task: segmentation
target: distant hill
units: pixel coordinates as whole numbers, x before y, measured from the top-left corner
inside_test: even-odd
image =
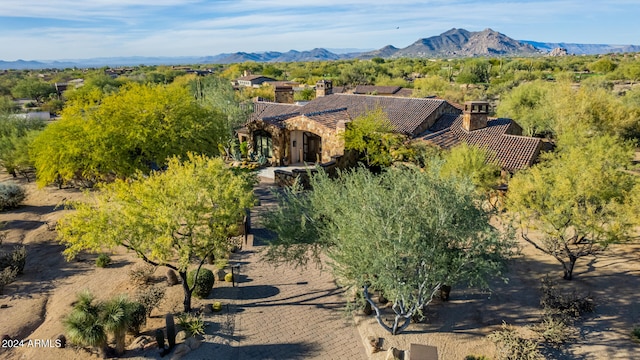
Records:
[[[405,48],[397,49],[393,52],[388,47],[372,52],[362,54],[357,57],[368,58],[374,55],[391,58],[410,57],[416,57],[420,58],[429,57],[461,57],[484,56],[527,55],[532,55],[540,52],[532,46],[513,39],[505,35],[490,29],[486,29],[479,32],[471,32],[464,29],[455,29],[455,28],[436,36],[420,39]]]
[[[364,53],[357,54],[356,56],[361,59],[369,59],[377,57],[385,58],[389,58],[396,54],[400,49],[397,48],[391,45],[388,45],[378,50],[375,50]]]
[[[567,54],[602,54],[618,52],[640,52],[640,46],[634,45],[548,43],[526,40],[522,41],[513,39],[491,29],[475,32],[454,28],[439,35],[420,39],[405,48],[399,48],[389,45],[377,50],[360,52],[355,49],[336,49],[336,52],[321,48],[305,51],[291,50],[283,53],[274,51],[255,53],[240,52],[220,54],[211,56],[159,57],[122,57],[51,61],[0,61],[0,70],[15,69],[72,68],[96,68],[106,66],[114,67],[143,65],[223,64],[251,61],[260,62],[288,62],[321,61],[360,58],[358,59],[369,59],[377,57],[392,59],[401,57],[424,58],[491,56],[529,56],[548,53],[557,48],[567,49]]]
[[[217,56],[214,58],[208,58],[213,63],[225,64],[226,63],[239,63],[247,61],[264,62],[294,62],[317,61],[335,60],[349,58],[353,58],[352,54],[336,54],[328,50],[321,48],[316,48],[309,51],[301,51],[291,50],[285,53],[277,52],[252,53],[240,52],[229,54],[224,54],[224,56]]]
[[[569,54],[583,55],[589,55],[613,53],[640,52],[640,46],[636,45],[621,45],[599,44],[586,44],[564,43],[548,43],[525,40],[521,41],[535,47],[535,48],[549,52],[556,48],[565,48]]]

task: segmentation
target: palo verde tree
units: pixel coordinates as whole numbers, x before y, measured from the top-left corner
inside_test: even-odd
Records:
[[[390,168],[377,176],[363,168],[343,173],[333,181],[324,173],[314,176],[311,181],[313,191],[303,192],[295,188],[287,190],[281,198],[279,206],[266,216],[265,225],[278,235],[266,252],[267,260],[305,265],[311,260],[320,261],[320,253],[325,253],[337,279],[345,286],[363,289],[364,298],[375,308],[378,323],[392,334],[398,334],[410,324],[411,318],[428,305],[443,285],[486,285],[489,277],[503,275],[504,259],[510,255],[513,242],[489,224],[489,214],[480,208],[478,198],[471,183],[461,178],[441,178],[436,165],[423,170],[412,167]],[[394,321],[389,324],[376,304],[371,300],[369,289],[381,291],[393,301]]]
[[[60,241],[67,246],[64,253],[69,260],[84,250],[99,252],[119,245],[134,252],[144,261],[155,266],[165,266],[178,272],[181,278],[184,292],[184,312],[191,311],[191,296],[197,281],[190,287],[187,281],[187,270],[195,259],[197,267],[195,279],[208,256],[221,256],[231,248],[229,239],[235,232],[245,213],[245,209],[253,206],[252,178],[245,174],[237,174],[219,158],[208,158],[204,156],[190,154],[183,163],[176,157],[169,159],[167,171],[153,172],[147,177],[139,173],[136,180],[119,180],[102,186],[99,192],[94,192],[90,202],[74,204],[75,211],[61,220],[57,228]]]
[[[624,170],[630,165],[633,154],[632,148],[615,136],[605,135],[590,139],[585,137],[573,142],[559,141],[559,152],[545,155],[541,163],[518,173],[510,180],[506,206],[514,213],[521,226],[523,238],[537,249],[553,257],[563,265],[565,280],[572,280],[575,263],[578,259],[603,251],[611,243],[627,241],[632,237],[633,229],[640,221],[638,214],[640,203],[638,177]],[[529,236],[527,229],[535,229],[541,233],[541,238]]]
[[[360,154],[363,161],[368,167],[377,166],[385,167],[390,165],[394,160],[392,151],[403,145],[404,136],[394,132],[394,128],[385,112],[381,108],[377,108],[358,117],[348,124],[343,134],[346,150],[351,150],[356,151]]]
[[[63,111],[61,120],[48,126],[33,142],[31,152],[37,171],[37,182],[42,186],[55,182],[79,181],[86,186],[116,177],[125,178],[139,171],[148,172],[154,168],[164,166],[167,158],[174,155],[182,156],[190,151],[211,155],[218,155],[218,145],[228,132],[225,117],[222,113],[199,105],[185,86],[175,84],[167,85],[143,85],[132,83],[121,86],[119,92],[71,101]]]
[[[37,119],[27,119],[8,114],[0,114],[0,165],[8,172],[12,174],[18,173],[24,175],[34,168],[32,162],[28,154],[28,146],[46,125],[43,120]]]
[[[488,193],[498,184],[500,172],[500,168],[495,159],[495,154],[493,154],[487,149],[471,145],[464,143],[458,145],[443,153],[443,158],[444,162],[441,169],[441,175],[444,177],[467,177],[477,189],[479,193]]]

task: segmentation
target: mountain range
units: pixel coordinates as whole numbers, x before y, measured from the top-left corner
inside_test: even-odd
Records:
[[[377,50],[337,53],[321,48],[305,51],[291,50],[283,53],[274,51],[257,53],[237,52],[201,57],[123,57],[52,61],[0,61],[0,69],[30,69],[53,68],[80,68],[109,66],[114,67],[144,65],[212,64],[242,63],[247,61],[264,62],[287,62],[320,61],[347,59],[369,59],[377,57],[390,59],[406,57],[417,58],[441,58],[464,57],[527,56],[546,54],[557,48],[563,48],[570,54],[585,55],[625,52],[640,52],[640,45],[585,44],[559,43],[549,43],[526,40],[516,40],[490,29],[475,32],[454,28],[439,35],[420,39],[405,48],[399,48],[389,45]]]

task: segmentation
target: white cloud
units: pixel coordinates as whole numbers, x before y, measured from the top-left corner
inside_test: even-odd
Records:
[[[419,1],[403,0],[376,2],[368,0],[202,0],[2,0],[0,15],[26,22],[28,17],[54,20],[73,21],[73,27],[50,27],[51,21],[46,28],[30,22],[28,30],[6,29],[0,32],[0,41],[13,46],[0,48],[0,59],[8,60],[17,58],[36,59],[137,55],[211,55],[223,52],[279,50],[306,50],[316,47],[378,48],[390,44],[401,47],[407,46],[419,38],[436,35],[453,27],[476,31],[489,27],[518,39],[588,42],[589,37],[620,36],[605,42],[631,43],[638,29],[635,19],[626,21],[625,15],[640,12],[640,0],[614,0],[605,2],[570,0],[504,0],[500,1],[446,0]],[[629,31],[609,34],[606,30],[613,26],[628,26]]]

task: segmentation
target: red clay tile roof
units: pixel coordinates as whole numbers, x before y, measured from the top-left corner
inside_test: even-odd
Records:
[[[402,88],[394,94],[394,96],[405,97],[409,97],[413,96],[413,89],[407,88]]]
[[[512,120],[503,118],[489,119],[487,127],[469,132],[462,128],[462,115],[445,114],[429,129],[429,133],[421,137],[422,140],[431,142],[443,148],[447,149],[463,142],[488,149],[501,167],[510,171],[522,169],[532,165],[540,152],[541,144],[541,139],[508,134],[513,126],[518,126]]]
[[[377,108],[381,108],[387,115],[390,121],[397,131],[411,136],[417,128],[435,111],[442,106],[446,106],[446,101],[434,99],[406,98],[365,95],[341,94],[334,94],[328,96],[320,97],[315,99],[303,106],[302,113],[317,112],[336,109],[346,108],[349,116],[353,119]]]
[[[310,113],[304,114],[304,116],[331,129],[335,129],[340,121],[346,122],[351,120],[346,108],[342,108],[340,109],[330,110],[319,112]]]
[[[394,94],[400,90],[401,88],[397,86],[385,86],[363,85],[357,85],[353,92],[354,94],[377,95],[384,95],[382,94],[389,95]]]
[[[271,102],[263,102],[259,101],[252,104],[254,109],[249,119],[249,122],[260,120],[266,121],[278,125],[279,122],[291,116],[295,116],[300,115],[301,105],[286,104]]]

